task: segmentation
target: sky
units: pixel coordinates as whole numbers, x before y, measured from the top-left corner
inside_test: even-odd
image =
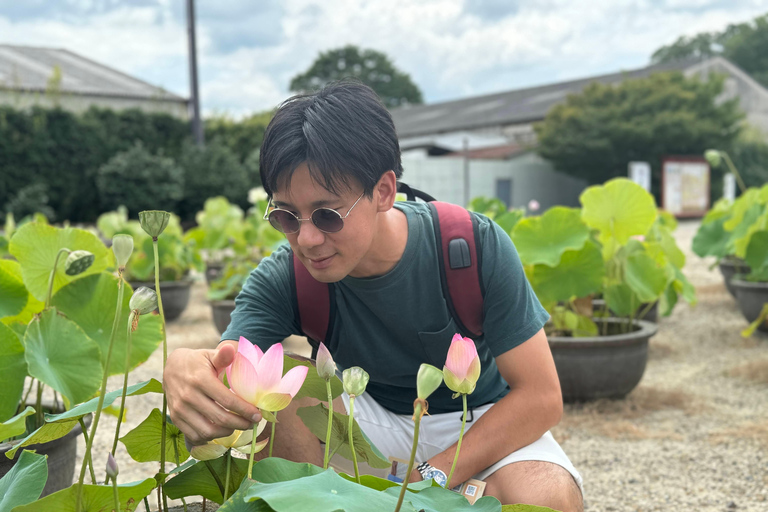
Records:
[[[202,111],[207,115],[228,115],[236,118],[273,108],[291,95],[288,86],[292,77],[307,70],[320,52],[351,44],[383,52],[420,87],[427,104],[647,66],[653,51],[683,35],[722,30],[730,23],[745,22],[768,12],[768,0],[281,0],[196,0],[198,59]],[[183,96],[189,96],[185,0],[0,0],[0,43],[65,48]]]

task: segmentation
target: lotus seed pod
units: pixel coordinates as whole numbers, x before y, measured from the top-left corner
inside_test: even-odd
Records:
[[[111,453],[109,453],[106,468],[106,473],[109,478],[115,480],[119,473],[119,469],[116,461]]]
[[[722,159],[720,151],[711,149],[705,151],[705,159],[707,160],[711,167],[716,168],[720,166]]]
[[[319,376],[324,379],[327,380],[331,379],[335,374],[336,366],[329,351],[325,345],[321,341],[318,351],[316,362],[316,369]]]
[[[83,250],[77,250],[70,253],[65,262],[65,274],[72,276],[80,274],[84,272],[93,264],[95,257],[91,252]]]
[[[149,235],[154,238],[156,238],[164,231],[168,224],[170,219],[170,213],[165,211],[150,210],[148,211],[143,211],[139,213],[140,224],[143,230]]]
[[[348,368],[343,371],[343,387],[345,392],[351,396],[358,396],[363,394],[369,380],[369,374],[359,367],[355,366],[355,367]]]
[[[113,237],[112,242],[112,249],[119,267],[124,268],[131,256],[134,246],[134,241],[132,235],[122,234],[118,234]]]
[[[157,308],[157,295],[155,291],[146,287],[139,287],[134,292],[129,301],[129,307],[131,311],[138,311],[139,315],[149,314]]]
[[[421,365],[417,374],[417,395],[419,399],[425,400],[443,383],[443,372],[439,369],[426,363]]]

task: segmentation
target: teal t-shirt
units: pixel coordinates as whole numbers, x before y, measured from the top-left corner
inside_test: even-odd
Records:
[[[398,202],[394,205],[406,214],[409,232],[405,251],[400,261],[386,275],[370,278],[347,277],[334,284],[337,308],[332,337],[325,342],[340,369],[359,365],[371,375],[366,391],[385,408],[399,414],[412,414],[416,391],[416,376],[420,365],[425,362],[442,369],[453,336],[458,329],[450,314],[443,296],[432,217],[426,203]],[[497,370],[494,358],[526,341],[543,327],[549,316],[536,297],[526,278],[516,250],[507,234],[486,216],[478,215],[482,276],[485,290],[483,336],[475,340],[481,362],[481,374],[476,389],[468,398],[469,408],[500,400],[510,389]],[[250,275],[236,301],[230,325],[221,338],[236,340],[242,335],[264,350],[292,334],[301,334],[292,298],[289,269],[292,254],[286,244],[264,259]],[[462,410],[461,399],[451,399],[452,393],[444,384],[429,399],[430,413],[438,413]]]

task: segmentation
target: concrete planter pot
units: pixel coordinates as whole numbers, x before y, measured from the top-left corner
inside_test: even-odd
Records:
[[[190,297],[190,292],[192,281],[187,279],[177,281],[160,281],[161,292],[161,296],[163,304],[165,317],[166,321],[172,321],[179,317],[187,307]],[[132,282],[129,283],[135,291],[138,287],[142,286],[155,290],[155,286],[154,282]]]
[[[768,303],[768,282],[757,282],[743,281],[736,276],[730,281],[731,285],[734,289],[737,302],[742,313],[746,320],[751,323],[757,319],[765,303]],[[768,323],[764,322],[758,326],[758,330],[768,334]]]
[[[219,301],[210,301],[213,316],[213,320],[216,328],[222,335],[229,325],[231,318],[231,314],[235,307],[235,300],[221,300]]]
[[[41,495],[43,497],[71,486],[73,482],[76,462],[77,442],[77,437],[83,433],[79,422],[68,434],[61,438],[42,444],[33,444],[18,450],[12,459],[6,458],[6,453],[14,447],[16,443],[6,442],[0,444],[0,477],[5,476],[12,468],[24,450],[30,450],[42,455],[47,455],[48,479]],[[83,418],[86,426],[90,426],[92,418],[90,414]]]
[[[736,292],[732,282],[733,279],[736,274],[747,274],[751,271],[749,266],[742,260],[738,258],[729,256],[720,260],[718,266],[723,277],[727,289],[732,296],[736,298]]]
[[[560,381],[564,401],[568,402],[593,400],[600,398],[622,398],[635,388],[643,376],[648,356],[648,341],[657,331],[657,324],[639,319],[633,322],[633,330],[628,333],[620,333],[620,328],[627,320],[615,318],[594,318],[599,327],[607,323],[609,333],[617,333],[603,336],[577,338],[562,336],[549,336],[549,342]]]
[[[645,313],[647,314],[637,319],[643,320],[650,321],[648,322],[658,323],[658,301]],[[605,308],[605,299],[593,299],[592,303],[593,305],[593,309],[595,312],[599,311],[603,311]],[[642,304],[639,309],[639,311],[642,311],[646,308],[647,304]],[[610,314],[615,314],[611,311],[609,311]]]

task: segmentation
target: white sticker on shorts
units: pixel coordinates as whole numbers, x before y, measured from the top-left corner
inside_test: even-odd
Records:
[[[473,485],[468,485],[466,490],[464,494],[468,495],[469,496],[473,496],[475,495],[477,491],[477,487]]]

